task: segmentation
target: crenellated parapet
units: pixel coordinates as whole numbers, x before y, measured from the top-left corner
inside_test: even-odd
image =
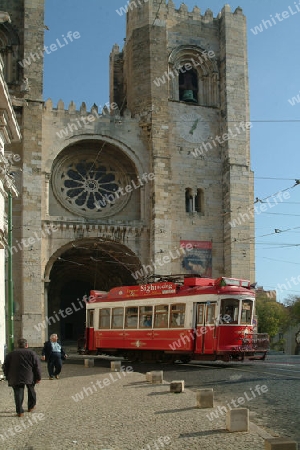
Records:
[[[165,6],[164,12],[159,11],[157,14],[159,15],[159,18],[172,19],[176,19],[181,21],[185,19],[204,22],[202,23],[206,24],[220,19],[227,13],[231,13],[230,5],[226,4],[216,17],[214,18],[212,10],[208,8],[201,16],[201,11],[198,6],[194,6],[192,10],[190,11],[185,3],[181,3],[179,9],[175,9],[175,6],[173,0],[169,0],[169,1]],[[233,14],[239,14],[243,15],[243,10],[239,7],[237,7]]]
[[[56,107],[53,107],[53,101],[49,98],[44,105],[44,113],[46,117],[49,116],[60,118],[62,122],[68,121],[73,122],[81,121],[85,125],[91,124],[96,121],[101,123],[114,123],[120,125],[124,123],[139,123],[140,127],[146,122],[147,124],[150,120],[153,109],[151,105],[144,108],[144,110],[139,114],[132,116],[131,112],[127,109],[121,114],[117,104],[115,103],[107,104],[99,110],[99,107],[94,103],[89,112],[85,102],[82,102],[80,108],[76,110],[76,105],[73,100],[69,104],[67,109],[65,109],[65,105],[63,101],[59,100]]]
[[[194,6],[192,10],[190,11],[185,3],[181,3],[180,7],[176,10],[173,0],[169,0],[164,6],[165,7],[160,9],[156,14],[162,14],[162,19],[164,15],[166,19],[167,18],[177,18],[182,21],[182,19],[186,18],[194,20],[201,20],[206,23],[214,20],[215,19],[219,19],[226,13],[231,13],[230,5],[226,4],[216,18],[213,17],[213,13],[209,7],[201,16],[201,11],[198,6]],[[234,12],[234,14],[243,14],[242,8],[238,7]],[[155,14],[155,5],[153,11]]]
[[[130,25],[134,28],[136,22],[141,23],[141,18],[143,18],[144,25],[149,24],[160,26],[164,26],[168,22],[181,22],[185,20],[202,22],[204,24],[212,23],[219,20],[227,13],[231,13],[230,5],[226,4],[217,16],[215,18],[211,9],[207,9],[202,15],[199,6],[195,6],[190,11],[185,3],[181,3],[180,7],[177,10],[173,1],[174,0],[163,0],[162,2],[159,0],[151,0],[147,1],[139,0],[131,0],[128,4],[128,13]],[[242,9],[239,7],[232,13],[243,15]]]
[[[79,109],[76,109],[76,105],[73,100],[69,103],[68,108],[65,108],[65,104],[62,100],[58,100],[57,107],[53,107],[53,103],[51,99],[49,99],[45,102],[44,109],[45,114],[51,114],[64,117],[69,117],[73,119],[86,117],[88,121],[94,122],[97,118],[98,120],[105,119],[109,121],[112,119],[119,118],[120,114],[118,106],[115,102],[111,104],[107,103],[104,107],[100,106],[100,108],[94,103],[89,112],[85,102],[82,102]]]
[[[144,147],[142,138],[144,133],[145,122],[150,122],[147,115],[132,117],[131,113],[126,109],[121,116],[118,109],[109,109],[108,104],[99,111],[98,105],[94,105],[88,109],[84,101],[78,109],[72,100],[66,110],[64,102],[60,100],[54,109],[52,100],[48,99],[44,104],[43,125],[44,129],[43,138],[44,151],[43,156],[43,169],[46,174],[51,172],[52,162],[66,148],[71,144],[80,146],[80,143],[87,140],[93,141],[106,142],[106,148],[116,148],[123,154],[128,154],[129,159],[134,161],[139,168],[142,164],[137,159],[137,155],[141,153]],[[120,154],[117,158],[121,159]]]

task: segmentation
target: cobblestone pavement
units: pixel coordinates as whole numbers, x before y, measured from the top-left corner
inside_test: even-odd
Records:
[[[244,397],[246,401],[243,406],[249,408],[251,420],[257,425],[264,428],[268,432],[277,436],[289,438],[297,441],[300,449],[300,430],[299,425],[300,403],[300,356],[281,355],[269,355],[265,361],[256,361],[240,363],[195,363],[188,365],[169,366],[164,368],[164,377],[165,381],[171,381],[174,377],[185,380],[185,385],[192,390],[203,388],[213,388],[215,401],[224,406],[240,397]],[[268,392],[257,394],[256,386],[266,386]],[[155,370],[154,366],[149,370]]]
[[[196,409],[196,393],[188,389],[179,395],[170,393],[169,385],[166,381],[161,385],[152,385],[146,382],[144,374],[136,372],[110,372],[110,361],[105,361],[95,367],[85,368],[82,361],[76,363],[69,361],[63,368],[62,377],[58,380],[49,380],[43,363],[43,379],[37,387],[37,405],[35,413],[25,413],[23,418],[15,417],[13,392],[5,380],[0,383],[1,406],[0,411],[0,448],[11,450],[57,450],[82,449],[117,450],[157,450],[161,449],[188,450],[198,449],[205,450],[257,450],[264,449],[264,439],[272,436],[262,429],[251,423],[249,432],[230,433],[225,430],[225,415],[210,422],[207,416],[212,409]]]

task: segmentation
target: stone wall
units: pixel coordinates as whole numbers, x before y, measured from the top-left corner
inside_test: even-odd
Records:
[[[100,252],[97,273],[99,286],[130,279],[130,272],[147,265],[154,271],[164,274],[183,272],[182,257],[167,257],[180,248],[181,241],[205,242],[212,246],[212,277],[226,275],[254,280],[254,226],[251,210],[253,203],[253,174],[250,167],[249,129],[245,125],[249,120],[247,49],[245,17],[239,7],[233,13],[227,4],[216,18],[209,9],[203,15],[197,6],[190,12],[183,3],[177,11],[172,1],[151,0],[131,6],[127,20],[126,43],[122,51],[115,45],[110,55],[110,105],[100,112],[96,105],[88,112],[84,103],[78,109],[72,101],[67,108],[61,100],[54,108],[51,100],[42,101],[43,58],[39,52],[43,45],[43,0],[0,0],[0,7],[11,14],[13,28],[20,38],[19,59],[29,58],[30,63],[19,67],[19,78],[10,92],[17,98],[15,102],[23,136],[22,144],[11,148],[21,155],[23,171],[19,181],[21,196],[14,204],[15,273],[16,326],[18,335],[23,334],[36,346],[40,346],[47,335],[48,327],[37,330],[35,325],[43,321],[53,306],[58,307],[64,283],[72,282],[70,273],[78,266],[75,278],[91,282],[92,263],[87,253]],[[96,171],[109,172],[110,188],[135,184],[148,174],[153,174],[152,178],[99,210],[94,207],[98,182]],[[194,59],[192,71],[197,79],[196,102],[183,102],[178,69]],[[85,190],[88,194],[80,194],[81,184],[72,178],[75,168],[85,157],[88,166]],[[187,208],[187,195],[191,195],[192,209]]]

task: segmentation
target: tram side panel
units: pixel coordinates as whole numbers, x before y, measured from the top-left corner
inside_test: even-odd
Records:
[[[254,299],[250,292],[244,295],[234,294],[220,295],[212,294],[163,297],[159,298],[129,299],[121,301],[100,301],[99,303],[87,304],[87,315],[86,346],[88,351],[101,351],[111,353],[124,350],[161,351],[175,355],[188,354],[196,359],[206,359],[206,356],[226,358],[236,355],[250,353],[254,351],[252,347]],[[248,347],[244,346],[246,340]]]
[[[134,301],[118,302],[110,304],[105,302],[93,305],[93,310],[89,309],[88,314],[91,318],[88,322],[90,325],[86,332],[87,338],[87,350],[106,350],[115,351],[123,349],[126,350],[156,350],[163,351],[167,353],[176,352],[193,353],[195,344],[194,333],[192,325],[192,305],[190,301],[188,305],[185,299],[181,299],[180,303],[174,298],[164,299],[163,303],[160,299],[151,300],[142,304],[139,300],[135,302]]]

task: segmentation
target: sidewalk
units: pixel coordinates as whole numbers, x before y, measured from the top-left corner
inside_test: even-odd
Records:
[[[7,386],[7,381],[0,381],[0,449],[15,450],[67,450],[72,449],[115,450],[159,450],[163,449],[182,450],[264,450],[264,438],[273,437],[251,423],[249,433],[228,433],[225,428],[225,416],[211,421],[206,416],[212,409],[196,409],[196,393],[186,389],[182,394],[171,394],[168,383],[153,385],[146,382],[144,373],[130,372],[131,366],[126,363],[127,372],[110,372],[110,361],[95,362],[95,367],[85,368],[82,361],[73,360],[64,365],[60,380],[48,380],[46,364],[42,362],[43,378],[37,388],[37,405],[35,413],[25,413],[23,418],[15,417],[13,390]]]

